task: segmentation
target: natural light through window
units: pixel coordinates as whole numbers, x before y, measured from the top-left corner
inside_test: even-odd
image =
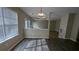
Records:
[[[48,20],[37,20],[26,18],[25,19],[25,29],[48,29]]]
[[[18,35],[18,18],[17,13],[12,10],[8,8],[0,8],[0,42],[7,40],[10,38],[12,38],[14,36]]]

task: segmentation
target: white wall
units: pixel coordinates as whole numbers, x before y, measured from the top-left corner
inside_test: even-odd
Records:
[[[44,29],[39,30],[41,29],[25,29],[25,38],[49,38],[49,30],[48,29],[42,30]]]
[[[76,41],[77,34],[78,32],[77,33],[79,26],[79,15],[78,13],[75,17],[75,19],[73,25],[72,32],[71,33],[71,37],[73,41]]]
[[[65,38],[67,25],[69,16],[69,14],[65,14],[67,15],[63,15],[63,17],[61,17],[60,25],[59,30],[59,38]],[[62,31],[63,32],[60,32],[60,28]]]
[[[60,21],[60,19],[57,19],[56,21],[56,25],[55,30],[58,31],[59,31]]]

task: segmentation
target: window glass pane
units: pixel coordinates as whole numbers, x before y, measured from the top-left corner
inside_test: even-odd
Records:
[[[4,13],[4,17],[7,17],[15,19],[17,18],[17,14],[13,11],[7,8],[5,8],[3,9]]]
[[[3,29],[3,22],[1,16],[0,19],[0,42],[4,40],[4,36]]]
[[[2,14],[2,9],[0,7],[0,18]]]
[[[17,34],[18,32],[17,24],[13,24],[12,20],[8,18],[4,18],[5,22],[5,27],[6,37],[9,37]]]
[[[33,25],[32,23],[33,28],[38,29],[48,29],[48,20],[36,20],[32,21]]]
[[[27,28],[31,28],[31,25],[30,20],[25,19],[25,26],[26,30]]]
[[[7,8],[0,8],[0,42],[5,40],[6,39],[10,38],[18,34],[18,20],[17,13]]]
[[[18,34],[18,18],[15,16],[18,15],[14,12],[6,8],[4,8],[4,15],[3,13],[4,17],[4,21],[5,27],[5,32],[6,38],[8,38],[12,36],[14,36]],[[11,15],[11,16],[10,17],[10,15]]]
[[[25,28],[29,28],[27,26],[27,21],[25,19]]]

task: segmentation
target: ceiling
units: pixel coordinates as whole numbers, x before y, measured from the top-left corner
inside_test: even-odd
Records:
[[[79,8],[77,7],[42,7],[43,13],[45,13],[46,17],[48,17],[48,19],[50,14],[51,14],[50,18],[52,19],[58,19],[64,15],[70,13],[75,13],[79,14]],[[32,17],[36,16],[40,9],[40,7],[21,7],[22,10],[30,16]]]

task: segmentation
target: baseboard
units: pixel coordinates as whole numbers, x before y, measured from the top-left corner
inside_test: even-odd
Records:
[[[72,38],[71,39],[71,40],[75,42],[77,41]]]
[[[44,38],[48,39],[50,37],[24,37],[27,38]]]
[[[69,39],[75,42],[77,41],[72,39],[74,38],[62,38],[65,39]]]

